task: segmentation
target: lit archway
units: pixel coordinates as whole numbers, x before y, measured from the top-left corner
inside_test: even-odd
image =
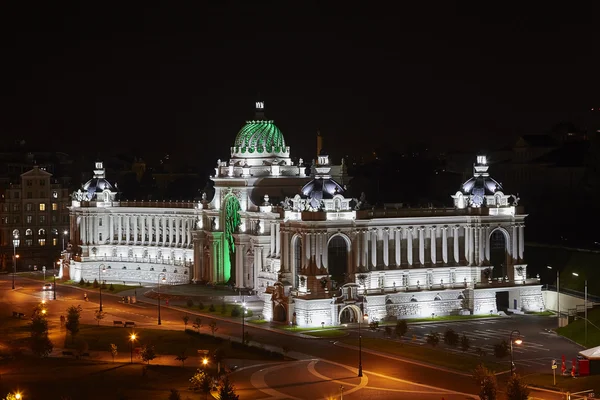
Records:
[[[511,258],[508,233],[503,228],[496,228],[491,232],[488,240],[490,252],[489,251],[490,263],[493,266],[492,277],[503,277],[508,275],[508,267],[512,265]]]
[[[224,200],[224,243],[223,266],[223,276],[224,282],[228,282],[232,277],[235,281],[235,246],[233,234],[236,232],[241,222],[240,214],[239,213],[241,209],[239,202],[236,196],[232,194],[228,194]]]
[[[340,324],[352,323],[356,323],[361,319],[362,313],[359,307],[355,305],[347,305],[341,309],[338,316]]]
[[[344,235],[340,234],[336,234],[329,239],[327,250],[327,268],[332,280],[336,282],[338,287],[344,284],[348,273],[349,247],[350,243],[348,238]]]
[[[287,322],[287,312],[286,308],[283,304],[279,303],[274,304],[273,315],[273,321],[280,322]]]

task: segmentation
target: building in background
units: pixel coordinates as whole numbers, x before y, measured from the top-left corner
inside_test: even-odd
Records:
[[[45,268],[53,269],[61,251],[68,241],[69,213],[68,207],[70,203],[68,187],[64,187],[55,181],[52,174],[35,165],[30,171],[20,174],[20,183],[6,185],[2,190],[0,200],[0,243],[2,250],[2,268],[12,270],[13,256],[15,250],[19,257],[17,263],[17,271],[25,271]],[[14,248],[17,242],[18,246]]]

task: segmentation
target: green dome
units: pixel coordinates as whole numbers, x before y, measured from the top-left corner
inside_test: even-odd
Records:
[[[261,153],[282,153],[286,151],[285,141],[281,132],[278,127],[274,124],[274,121],[264,120],[259,120],[255,121],[247,121],[237,135],[234,144],[233,153],[248,153],[252,154]]]

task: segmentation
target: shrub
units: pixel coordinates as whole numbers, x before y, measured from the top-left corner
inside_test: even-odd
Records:
[[[431,345],[432,347],[436,347],[439,343],[440,339],[440,337],[439,333],[431,331],[427,336],[426,334],[426,339],[427,343]]]
[[[215,304],[210,304],[209,308],[209,312],[214,312],[216,309],[214,305]]]
[[[114,292],[114,290],[115,290],[113,285],[112,282],[109,286],[109,291]]]
[[[401,339],[407,332],[408,330],[408,326],[406,320],[398,320],[396,324],[395,331],[396,335]]]
[[[85,284],[85,286],[89,287],[90,285],[91,287],[91,282],[90,281],[86,281]]]
[[[204,304],[200,301],[198,304],[198,308],[201,310],[203,310],[205,308]]]
[[[509,355],[509,347],[508,343],[504,340],[503,341],[499,343],[494,345],[494,355],[498,358],[503,358]]]
[[[193,307],[194,304],[192,299],[188,299],[186,303],[188,308],[189,306],[190,308]]]
[[[379,329],[379,322],[377,321],[373,321],[369,323],[369,325],[371,330],[376,331]]]
[[[79,282],[80,287],[81,286],[84,286],[85,284],[85,282],[83,278],[81,278]]]
[[[449,346],[454,347],[458,345],[460,338],[458,334],[452,329],[451,330],[450,328],[445,331],[444,336],[444,343],[448,345]]]
[[[93,288],[99,288],[99,284],[97,279],[94,279],[93,284]]]
[[[461,349],[461,350],[465,352],[469,350],[470,346],[470,340],[467,336],[463,334],[460,341]]]
[[[233,307],[231,311],[231,317],[240,317],[240,316],[242,312],[240,307],[236,305],[236,306]]]

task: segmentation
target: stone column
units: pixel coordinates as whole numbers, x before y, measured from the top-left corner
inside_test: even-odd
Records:
[[[282,271],[286,272],[290,272],[290,263],[289,259],[290,255],[289,244],[289,231],[285,227],[283,228],[285,229],[281,230],[283,238],[282,246],[281,267]]]
[[[470,237],[469,239],[470,233],[470,227],[471,226],[468,225],[464,226],[464,253],[467,265],[471,264],[470,263]]]
[[[173,223],[174,225],[174,241],[175,247],[178,247],[180,244],[180,223],[181,219],[179,216],[175,216],[174,219]]]
[[[368,233],[369,235],[368,229],[363,229],[362,232],[363,242],[361,252],[362,250],[362,266],[368,269],[369,264],[368,263]]]
[[[167,240],[168,242],[167,229],[167,221],[165,216],[163,216],[161,217],[162,221],[162,227],[161,231],[163,238],[161,246],[166,246]],[[213,260],[214,263],[218,262],[218,260]]]
[[[141,227],[140,225],[141,233],[141,245],[144,246],[145,244],[145,230],[146,216],[144,215],[142,215],[140,219],[140,221]]]
[[[86,234],[87,225],[86,216],[81,214],[80,219],[80,229],[79,227],[80,235],[80,240],[83,245],[87,245]]]
[[[442,229],[442,261],[444,265],[448,265],[448,250],[447,233],[448,227],[444,226],[440,229]]]
[[[276,251],[275,251],[277,259],[278,258],[280,258],[281,254],[281,243],[280,224],[276,222],[275,227],[275,245]]]
[[[169,245],[172,246],[175,244],[175,219],[174,217],[169,217],[171,218],[168,218],[170,230],[169,228]]]
[[[121,214],[117,214],[117,220],[118,224],[117,231],[118,236],[117,239],[117,244],[121,245],[122,239],[123,225],[122,216]]]
[[[243,266],[244,259],[243,254],[244,256],[244,244],[236,244],[236,249],[235,253],[236,261],[236,266],[235,270],[236,274],[235,280],[237,288],[241,288],[245,287],[244,282],[244,264]]]
[[[188,248],[189,246],[192,242],[192,230],[195,229],[194,223],[195,225],[195,220],[193,219],[188,219],[187,234],[187,244]]]
[[[454,249],[453,254],[454,252],[454,261],[457,265],[458,264],[460,263],[460,259],[459,240],[459,226],[454,226],[453,229]]]
[[[476,227],[472,227],[473,233],[473,240],[472,242],[473,246],[472,251],[473,255],[472,262],[475,265],[479,265],[479,252],[480,248],[479,245],[480,231],[480,227],[478,226],[474,226]]]
[[[327,232],[322,232],[321,238],[322,244],[321,243],[322,255],[322,263],[325,268],[328,268],[328,237]]]
[[[276,247],[275,240],[276,242],[275,233],[275,224],[271,220],[270,225],[270,247],[269,252],[270,256],[274,257],[276,253]]]
[[[424,232],[425,228],[424,227],[420,227],[416,229],[418,229],[419,245],[419,261],[422,267],[423,265],[424,267],[424,254],[425,250],[424,245]]]
[[[524,224],[519,224],[519,231],[518,235],[519,241],[519,248],[518,257],[521,262],[524,258]]]
[[[126,244],[129,244],[131,236],[131,217],[130,215],[126,215],[125,217],[126,229]]]
[[[354,247],[355,269],[357,272],[360,268],[361,264],[361,250],[360,245],[361,237],[360,232],[361,231],[357,230],[354,235],[354,239],[353,239],[352,243]]]
[[[113,215],[109,215],[109,242],[111,245],[114,241],[114,217]]]
[[[371,264],[373,269],[376,269],[377,265],[377,228],[374,228],[371,232]]]
[[[413,266],[414,265],[413,254],[413,236],[414,228],[410,226],[407,230],[407,262],[409,266]]]
[[[436,234],[437,227],[435,226],[434,226],[430,228],[430,236],[431,243],[430,241],[431,253],[431,262],[433,267],[437,262],[437,250],[436,245],[437,247],[436,239],[437,241]]]
[[[133,244],[136,245],[137,245],[138,235],[138,216],[136,215],[131,216],[133,224],[133,231],[134,237]]]
[[[512,229],[512,247],[511,252],[514,263],[518,263],[518,244],[517,246],[518,241],[517,232],[517,226],[513,224]]]
[[[395,241],[395,263],[397,267],[401,267],[401,248],[402,232],[402,228],[396,228],[394,237]]]
[[[389,228],[384,228],[382,234],[383,232],[383,258],[382,256],[384,266],[386,270],[389,265]]]
[[[308,232],[304,234],[304,240],[305,260],[303,266],[303,268],[308,266],[310,264],[311,252],[311,233]]]
[[[322,251],[321,244],[322,246],[321,235],[322,237],[321,232],[316,232],[314,233],[315,241],[315,252],[314,250],[315,258],[315,263],[317,267],[317,268],[321,268],[323,264],[322,263]]]
[[[485,251],[485,259],[489,264],[490,260],[490,227],[489,225],[485,227],[484,243]]]

